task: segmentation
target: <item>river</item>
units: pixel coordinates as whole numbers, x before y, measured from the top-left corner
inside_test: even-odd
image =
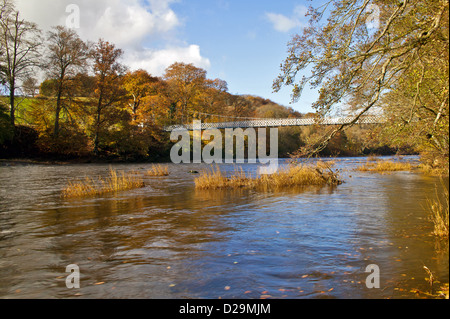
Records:
[[[170,175],[166,177],[145,177],[145,188],[97,197],[67,200],[61,198],[61,191],[69,181],[108,174],[111,164],[57,165],[5,165],[0,167],[0,298],[137,298],[141,299],[228,298],[250,299],[265,298],[298,299],[333,298],[348,299],[419,298],[424,296],[414,291],[430,292],[423,265],[428,267],[439,281],[449,283],[448,242],[438,240],[431,234],[432,226],[425,208],[427,199],[436,197],[436,187],[442,187],[438,178],[407,172],[380,174],[353,171],[355,167],[365,162],[366,158],[340,158],[335,160],[345,183],[337,187],[293,189],[274,192],[247,190],[197,191],[194,186],[194,175],[188,173],[192,170],[202,171],[207,165],[170,165]],[[80,271],[80,289],[66,288],[66,265],[76,264]],[[379,267],[380,288],[368,289],[366,268],[369,264]],[[144,172],[151,164],[114,164],[113,169]],[[256,171],[256,165],[242,165],[245,171]],[[234,165],[223,165],[222,170],[234,171]],[[417,161],[417,157],[405,157],[400,160]]]

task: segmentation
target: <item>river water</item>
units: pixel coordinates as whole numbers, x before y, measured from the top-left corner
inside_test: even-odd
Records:
[[[430,292],[423,266],[429,267],[438,281],[449,283],[448,243],[431,236],[432,226],[425,208],[428,198],[434,198],[442,185],[437,178],[406,172],[379,174],[355,172],[354,168],[365,162],[366,158],[343,158],[337,160],[336,167],[340,169],[345,183],[335,188],[309,188],[272,192],[247,190],[197,191],[194,187],[194,177],[188,171],[208,168],[202,165],[170,165],[170,177],[145,178],[146,188],[97,197],[67,200],[61,198],[61,191],[69,181],[108,174],[111,165],[20,165],[0,167],[0,298],[156,298],[160,299],[207,298],[283,298],[290,299],[313,298],[418,298],[426,296],[413,291]],[[80,270],[80,289],[67,289],[66,284],[66,265],[77,264]],[[368,289],[366,283],[368,265],[377,265],[380,272],[380,288]],[[143,172],[151,167],[146,164],[112,165],[117,170]],[[242,165],[245,171],[256,171],[256,165]],[[220,169],[234,171],[235,165],[223,165]],[[417,161],[417,157],[405,157],[400,160]]]

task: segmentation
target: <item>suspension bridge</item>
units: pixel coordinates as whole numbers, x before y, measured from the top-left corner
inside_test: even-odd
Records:
[[[349,116],[345,117],[325,118],[298,118],[276,119],[235,118],[233,118],[235,121],[212,122],[211,123],[198,121],[197,123],[166,126],[164,129],[167,132],[188,130],[189,131],[223,129],[233,129],[240,128],[244,129],[249,128],[267,128],[282,127],[305,126],[310,126],[319,125],[323,126],[342,125],[348,125],[354,122],[356,118],[355,116]],[[361,116],[355,124],[359,125],[364,124],[382,124],[386,122],[385,117],[378,115],[367,115],[365,116]],[[223,118],[230,118],[232,117],[221,116],[217,116]]]

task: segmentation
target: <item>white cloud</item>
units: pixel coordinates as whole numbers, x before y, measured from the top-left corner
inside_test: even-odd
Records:
[[[181,43],[174,35],[174,31],[181,26],[180,20],[170,6],[175,0],[50,0],[16,0],[17,7],[25,19],[35,22],[45,31],[56,25],[65,25],[69,13],[66,12],[66,8],[69,4],[76,3],[80,9],[80,28],[76,30],[83,39],[96,42],[100,38],[109,41],[126,52],[125,61],[131,68],[135,66],[148,67],[149,72],[160,70],[162,65],[169,65],[175,62],[191,62],[200,67],[209,67],[209,60],[200,55],[200,48],[195,45],[185,44],[174,46],[173,43]],[[148,48],[159,40],[165,40],[167,47],[158,51]]]
[[[295,28],[304,26],[302,20],[305,16],[307,9],[305,6],[299,5],[294,8],[293,13],[290,17],[282,14],[269,12],[265,15],[267,20],[271,22],[275,30],[281,32],[288,32]]]
[[[198,67],[208,69],[211,65],[210,60],[201,56],[200,51],[200,47],[197,45],[191,45],[187,47],[176,47],[160,50],[152,50],[148,49],[141,51],[137,51],[127,54],[126,58],[127,64],[131,70],[144,69],[150,72],[151,74],[161,76],[164,72],[164,70],[174,62],[192,63]]]
[[[95,41],[102,37],[122,47],[135,46],[141,43],[147,36],[168,32],[172,30],[180,24],[176,15],[170,7],[170,3],[174,0],[152,0],[147,4],[139,0],[78,0],[76,3],[80,9],[80,28],[78,31],[83,38]],[[36,22],[43,30],[49,30],[51,26],[58,25],[65,25],[66,20],[69,15],[66,11],[66,7],[75,1],[71,0],[17,0],[17,7],[26,19]]]
[[[295,19],[289,18],[281,14],[269,13],[267,13],[266,16],[273,25],[274,29],[280,32],[287,32],[296,27],[301,25],[299,20]]]

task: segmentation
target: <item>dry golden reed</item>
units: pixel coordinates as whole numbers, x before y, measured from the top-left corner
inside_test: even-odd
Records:
[[[433,234],[439,237],[445,238],[449,238],[449,191],[446,187],[443,182],[441,182],[444,190],[443,193],[445,199],[443,203],[438,193],[434,199],[427,199],[428,209],[430,213],[430,218],[434,225],[434,229]]]
[[[146,173],[146,175],[153,177],[157,177],[168,176],[169,174],[169,169],[168,165],[152,165],[152,166]]]
[[[202,172],[199,177],[195,179],[195,185],[197,189],[214,189],[237,188],[245,187],[252,188],[283,188],[288,187],[313,185],[317,186],[334,185],[338,185],[342,183],[338,178],[337,173],[333,172],[330,167],[323,163],[319,163],[315,166],[297,165],[290,165],[284,168],[280,168],[275,174],[255,176],[245,173],[242,168],[238,169],[229,177],[223,174],[218,167],[210,171]]]
[[[440,167],[431,167],[430,165],[424,164],[420,164],[418,168],[419,168],[420,172],[421,172],[426,175],[431,176],[438,176],[440,177],[445,176],[449,176],[449,171],[448,166]]]
[[[72,198],[93,196],[122,191],[146,187],[141,177],[135,174],[126,174],[122,172],[120,175],[114,170],[110,169],[109,177],[103,178],[99,178],[96,180],[87,177],[84,181],[70,182],[61,194],[65,198]]]
[[[385,172],[406,171],[410,171],[414,169],[416,167],[409,163],[400,162],[384,161],[378,161],[375,163],[367,163],[355,169],[358,171],[367,172],[377,172],[381,173]]]

